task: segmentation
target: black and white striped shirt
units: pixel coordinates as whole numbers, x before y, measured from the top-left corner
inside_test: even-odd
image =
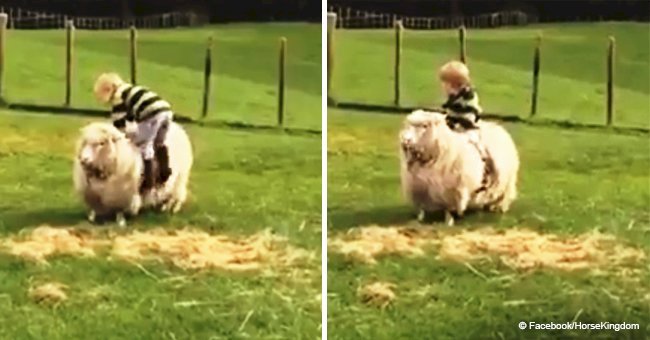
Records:
[[[474,89],[470,87],[463,87],[458,93],[449,96],[447,101],[442,105],[443,108],[460,115],[467,114],[475,114],[475,120],[478,121],[478,116],[483,112],[479,104],[479,100],[478,95]]]
[[[169,103],[161,98],[154,92],[143,87],[129,84],[125,84],[118,87],[115,93],[112,110],[112,115],[115,127],[123,127],[127,121],[132,122],[141,122],[164,112],[171,111],[171,107]]]

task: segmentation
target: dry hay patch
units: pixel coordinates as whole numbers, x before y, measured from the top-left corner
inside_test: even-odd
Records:
[[[47,263],[46,258],[55,255],[65,255],[92,256],[96,255],[95,250],[98,245],[98,240],[92,238],[92,236],[79,230],[71,228],[55,228],[48,226],[41,226],[32,230],[28,233],[21,233],[18,235],[4,240],[0,240],[0,249],[1,249],[15,256],[44,264]]]
[[[428,227],[420,227],[410,228],[398,226],[368,226],[351,229],[348,233],[333,237],[329,245],[331,249],[350,258],[370,264],[376,263],[377,257],[385,255],[423,256],[427,246],[437,246],[440,259],[465,262],[496,258],[510,268],[521,271],[547,268],[568,271],[587,269],[601,270],[615,267],[618,271],[629,269],[624,267],[639,265],[647,258],[644,250],[624,245],[614,236],[594,231],[574,236],[563,237],[553,234],[546,234],[523,228],[515,228],[498,231],[488,227],[472,230],[444,229],[435,229]]]
[[[375,282],[366,284],[358,288],[357,294],[363,303],[373,306],[383,308],[387,307],[391,303],[395,300],[396,296],[393,290],[396,288],[396,285],[391,283],[385,282]]]
[[[185,269],[198,269],[215,268],[236,271],[256,270],[268,265],[277,266],[292,266],[309,255],[306,251],[287,245],[286,238],[274,235],[267,230],[242,239],[235,239],[222,235],[212,235],[202,231],[187,229],[172,231],[157,229],[144,232],[135,232],[114,238],[111,252],[112,256],[123,259],[140,262],[149,260],[168,261],[178,267]]]
[[[567,271],[587,269],[604,268],[639,264],[646,259],[646,254],[640,249],[626,246],[617,240],[614,236],[595,231],[572,237],[562,237],[552,234],[544,234],[526,229],[511,229],[500,231],[488,228],[473,230],[468,230],[452,235],[448,235],[441,240],[440,253],[440,258],[461,261],[468,261],[496,257],[505,265],[518,270],[530,270],[538,268],[548,268]]]
[[[345,234],[334,237],[328,242],[331,248],[337,252],[345,256],[365,263],[374,264],[377,257],[386,255],[421,256],[425,254],[424,247],[429,244],[436,243],[437,239],[433,238],[430,232],[423,228],[412,228],[392,226],[386,227],[373,225],[369,226],[351,229]]]
[[[38,303],[51,304],[57,304],[64,301],[68,299],[68,296],[65,291],[69,287],[61,283],[55,282],[49,282],[47,283],[40,284],[29,288],[28,293],[29,297]]]
[[[172,230],[156,229],[144,231],[133,231],[116,235],[100,235],[91,231],[85,232],[72,227],[68,228],[42,226],[25,233],[0,241],[0,251],[28,260],[46,264],[48,257],[56,255],[96,256],[107,252],[111,257],[137,263],[152,261],[170,263],[179,268],[196,270],[201,269],[220,269],[232,271],[242,271],[293,266],[314,258],[313,254],[301,248],[291,246],[286,238],[272,234],[268,229],[245,238],[235,238],[223,235],[215,235],[199,230],[187,228],[180,230]]]

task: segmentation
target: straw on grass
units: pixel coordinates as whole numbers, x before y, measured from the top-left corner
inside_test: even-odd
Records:
[[[232,271],[244,271],[282,267],[291,267],[313,255],[305,250],[290,246],[286,238],[274,235],[268,230],[243,238],[233,238],[223,235],[213,235],[200,230],[186,229],[171,231],[160,229],[144,231],[134,231],[128,234],[99,237],[94,237],[91,233],[83,234],[80,230],[73,228],[55,228],[47,226],[41,226],[24,235],[15,236],[5,240],[0,240],[1,250],[27,260],[46,263],[48,257],[59,254],[86,256],[96,256],[96,251],[108,249],[113,257],[132,262],[146,274],[158,281],[158,277],[147,271],[140,263],[151,261],[167,262],[184,269],[222,269]]]
[[[24,237],[17,236],[0,243],[12,255],[41,263],[47,263],[46,258],[53,255],[70,255],[95,256],[94,246],[96,246],[95,242],[78,231],[70,228],[55,228],[45,225],[36,228]]]
[[[444,258],[464,262],[497,256],[505,265],[518,270],[530,270],[538,268],[548,268],[569,271],[606,266],[638,263],[645,258],[645,253],[641,250],[622,245],[612,236],[595,231],[573,237],[562,237],[552,234],[542,234],[535,231],[523,229],[511,229],[499,232],[489,228],[484,228],[470,231],[466,230],[456,234],[443,237],[441,241],[440,256]]]
[[[560,236],[553,234],[547,234],[521,228],[515,228],[499,231],[487,227],[473,230],[460,230],[432,232],[424,228],[414,229],[396,226],[385,227],[381,226],[367,226],[353,229],[349,233],[333,237],[330,243],[331,249],[348,257],[370,264],[376,263],[378,257],[384,255],[423,256],[427,245],[439,245],[439,254],[441,259],[453,260],[463,264],[474,273],[483,278],[488,278],[469,263],[473,261],[495,258],[505,265],[515,270],[530,270],[546,268],[568,271],[587,269],[596,272],[602,269],[616,268],[615,273],[624,276],[638,272],[633,266],[643,263],[646,258],[645,252],[641,249],[624,245],[614,236],[595,231],[575,236]]]
[[[396,288],[396,285],[391,283],[385,282],[375,282],[359,287],[357,293],[363,303],[381,308],[385,308],[396,299],[396,295],[393,290]]]
[[[423,247],[428,244],[432,243],[433,239],[429,237],[424,237],[421,232],[403,227],[394,227],[368,226],[355,229],[348,235],[333,238],[330,244],[334,250],[348,257],[367,263],[372,264],[376,263],[376,257],[383,255],[421,256],[425,254]]]
[[[203,231],[187,229],[175,231],[168,231],[161,229],[156,229],[145,232],[137,232],[117,237],[113,240],[112,253],[114,257],[136,262],[151,261],[168,261],[178,267],[185,269],[204,269],[213,268],[234,271],[246,271],[259,269],[266,265],[291,265],[306,254],[299,249],[284,245],[287,239],[271,234],[268,230],[240,240],[235,240],[223,235],[211,235]]]
[[[54,282],[49,282],[30,288],[28,293],[31,298],[38,303],[42,303],[55,304],[65,301],[68,297],[65,291],[68,287],[62,283]]]

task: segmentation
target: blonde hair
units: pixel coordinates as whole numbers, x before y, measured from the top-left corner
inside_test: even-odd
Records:
[[[439,77],[441,81],[451,84],[453,86],[458,87],[468,85],[470,84],[470,75],[468,67],[463,63],[459,61],[451,61],[446,63],[440,68],[439,73]]]
[[[95,82],[93,91],[97,100],[102,104],[106,104],[110,103],[117,89],[121,85],[126,83],[117,73],[104,73],[99,76]]]

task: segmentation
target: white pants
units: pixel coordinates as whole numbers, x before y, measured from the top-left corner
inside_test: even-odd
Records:
[[[167,111],[156,114],[155,116],[148,119],[137,124],[137,130],[132,134],[127,134],[140,149],[144,159],[147,160],[153,160],[155,153],[155,149],[156,138],[159,137],[163,139],[157,142],[163,143],[164,139],[164,135],[167,131],[172,120],[173,115],[171,111]]]

